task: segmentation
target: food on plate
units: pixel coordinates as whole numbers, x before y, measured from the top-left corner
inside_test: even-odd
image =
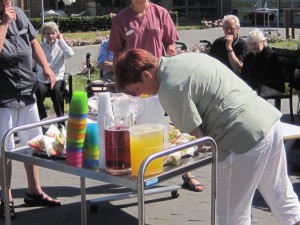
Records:
[[[38,151],[44,152],[49,156],[65,155],[66,151],[65,148],[66,142],[65,144],[66,136],[66,131],[64,127],[62,127],[61,131],[60,131],[51,125],[47,132],[46,131],[46,135],[39,135],[34,138],[28,142],[28,145],[34,149]],[[56,131],[58,130],[59,132]]]
[[[55,125],[51,124],[49,128],[46,132],[45,134],[48,136],[53,137],[55,137],[60,134],[60,130]]]
[[[56,152],[60,153],[61,155],[65,155],[66,153],[66,139],[67,138],[63,137],[63,135],[58,135],[55,139],[55,140],[52,145]]]
[[[182,133],[174,126],[170,126],[168,135],[169,143],[169,147],[177,146],[191,141],[196,139],[195,137],[190,135],[186,133]],[[194,152],[197,147],[195,146],[193,146],[171,154],[164,157],[164,164],[177,165],[180,163],[181,158],[188,155],[193,156],[194,154]]]
[[[175,143],[175,142],[180,135],[182,133],[174,126],[170,126],[168,132],[168,142],[172,144]]]
[[[48,156],[55,155],[56,155],[56,151],[53,149],[52,144],[55,140],[55,138],[54,137],[50,137],[45,135],[39,135],[37,136],[28,142],[28,145],[36,150],[43,152],[46,152]]]

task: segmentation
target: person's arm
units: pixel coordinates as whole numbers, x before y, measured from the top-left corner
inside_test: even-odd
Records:
[[[0,51],[1,53],[4,43],[4,42],[6,35],[8,27],[9,26],[8,23],[4,24],[1,20],[0,27]]]
[[[166,46],[166,54],[169,56],[173,56],[177,54],[176,50],[174,45],[173,44],[171,45]]]
[[[196,129],[191,132],[190,133],[191,136],[195,136],[196,138],[200,138],[204,136],[202,131],[198,126]]]
[[[225,36],[226,44],[226,48],[228,56],[229,61],[232,68],[235,73],[239,73],[240,72],[243,65],[243,64],[235,54],[234,50],[233,49],[233,36],[231,35],[227,35]]]
[[[50,82],[50,85],[51,89],[52,89],[56,81],[56,78],[54,73],[50,67],[48,63],[45,55],[40,45],[36,39],[33,39],[31,42],[32,52],[32,56],[33,58],[36,62],[38,64],[42,67],[44,76],[45,76],[45,79],[49,78]]]
[[[58,45],[61,49],[63,52],[65,58],[67,59],[72,57],[73,55],[74,57],[74,52],[72,48],[69,46],[67,44],[64,39],[62,34],[60,33],[57,38],[58,40]]]
[[[100,62],[98,66],[99,68],[100,69],[104,71],[113,71],[113,63],[108,61],[103,61],[101,62]]]
[[[200,138],[204,136],[203,132],[202,131],[198,126],[196,129],[191,132],[190,131],[190,135],[196,137],[196,138]],[[199,145],[198,146],[199,151],[203,151],[201,149],[203,148],[203,144]]]
[[[163,14],[164,14],[163,19],[164,20],[160,22],[163,22],[163,31],[162,42],[164,46],[167,56],[173,56],[177,54],[176,49],[174,45],[175,42],[179,40],[179,36],[173,21],[169,13],[165,10],[164,9]]]
[[[2,51],[4,43],[6,36],[7,31],[10,23],[12,22],[10,21],[16,20],[16,13],[14,8],[12,7],[8,7],[5,11],[0,17],[0,22],[0,52]]]
[[[231,66],[232,67],[234,72],[237,74],[240,72],[243,65],[243,61],[242,63],[236,56],[233,50],[234,49],[229,49],[228,51],[227,49],[228,57],[229,61]]]

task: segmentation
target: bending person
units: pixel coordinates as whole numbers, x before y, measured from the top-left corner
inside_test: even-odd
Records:
[[[158,95],[162,107],[168,114],[172,122],[181,130],[199,138],[205,136],[213,137],[218,146],[217,177],[218,182],[217,189],[217,205],[218,221],[220,225],[251,225],[251,207],[254,194],[257,188],[270,207],[280,225],[300,225],[300,204],[287,173],[287,162],[280,121],[282,113],[255,93],[250,87],[219,61],[205,54],[194,53],[180,54],[170,58],[158,58],[146,51],[139,49],[129,50],[129,51],[120,57],[116,66],[115,75],[120,90],[126,93]]]
[[[42,67],[44,76],[49,78],[51,88],[53,88],[55,81],[55,75],[48,64],[45,56],[36,38],[36,32],[34,28],[27,17],[21,9],[11,5],[11,0],[0,0],[0,75],[0,88],[1,92],[0,99],[0,122],[1,126],[0,133],[0,140],[2,140],[7,131],[14,127],[30,124],[39,121],[38,110],[35,101],[34,89],[36,80],[32,72],[33,63],[32,58]],[[60,201],[55,199],[44,193],[40,185],[39,178],[39,171],[38,167],[25,163],[25,167],[28,184],[28,188],[24,200],[26,205],[35,206],[61,206]],[[8,196],[10,207],[10,215],[12,219],[16,217],[12,195],[10,187],[12,174],[12,163],[10,159],[7,162],[7,179],[9,196]],[[42,133],[42,129],[39,127],[17,132],[22,144],[26,145],[28,141]],[[0,202],[0,216],[5,217],[4,206],[3,180],[2,159],[0,165],[0,173],[2,192]],[[7,151],[12,150],[15,146],[13,137],[10,137],[7,143]]]

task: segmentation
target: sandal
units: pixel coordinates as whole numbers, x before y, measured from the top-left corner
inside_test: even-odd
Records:
[[[202,192],[204,189],[204,185],[199,183],[194,176],[188,176],[184,174],[183,176],[182,174],[182,178],[184,182],[183,183],[182,187],[183,187],[192,191],[198,192]],[[190,180],[194,179],[197,181],[194,183]],[[202,189],[198,189],[197,187],[202,187]]]
[[[35,195],[37,194],[32,194],[26,193],[24,200],[25,204],[29,206],[61,206],[61,202],[55,198],[52,197],[48,195],[43,192],[40,192],[42,193]]]
[[[10,214],[11,219],[15,219],[16,218],[16,214],[14,208],[14,203],[15,202],[11,201],[9,202]],[[3,218],[5,218],[5,205],[3,200],[1,198],[0,201],[0,216]]]

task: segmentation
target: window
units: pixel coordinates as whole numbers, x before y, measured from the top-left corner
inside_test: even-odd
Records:
[[[185,0],[174,0],[173,2],[173,6],[185,6]]]

